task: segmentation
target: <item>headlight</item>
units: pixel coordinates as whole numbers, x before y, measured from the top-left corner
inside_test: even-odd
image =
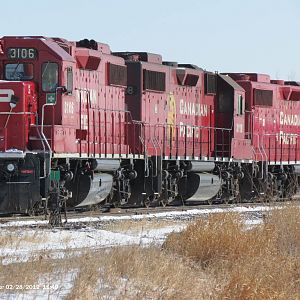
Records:
[[[15,165],[13,163],[9,163],[7,166],[7,170],[10,172],[13,172],[15,169]]]

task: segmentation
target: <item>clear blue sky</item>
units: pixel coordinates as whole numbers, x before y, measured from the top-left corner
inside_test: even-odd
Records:
[[[175,61],[182,63],[192,63],[209,70],[224,72],[257,72],[270,74],[274,79],[287,79],[300,81],[300,0],[294,0],[243,0],[150,0],[146,1],[140,0],[39,0],[16,0],[1,2],[1,28],[0,35],[38,35],[63,37],[72,40],[87,38],[108,43],[113,51],[146,51],[162,54],[164,60]]]

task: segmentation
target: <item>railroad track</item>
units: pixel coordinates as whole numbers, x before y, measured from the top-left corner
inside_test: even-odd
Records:
[[[101,212],[100,210],[84,211],[68,211],[67,216],[67,220],[70,222],[75,223],[78,218],[78,222],[90,218],[92,222],[110,220],[109,216],[118,220],[118,217],[135,216],[143,216],[157,214],[161,214],[160,218],[164,217],[163,213],[174,212],[192,212],[193,210],[206,211],[220,209],[232,209],[245,208],[254,209],[260,207],[270,207],[274,208],[293,203],[300,204],[300,198],[291,201],[275,202],[262,202],[248,203],[226,204],[198,205],[176,206],[157,207],[139,208],[113,208],[108,212]],[[12,222],[17,222],[28,221],[36,221],[36,224],[46,224],[48,219],[45,215],[35,216],[14,215],[12,216],[0,216],[0,225]],[[29,223],[29,226],[34,226]]]

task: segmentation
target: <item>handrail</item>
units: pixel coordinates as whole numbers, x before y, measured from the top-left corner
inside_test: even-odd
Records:
[[[280,153],[280,159],[281,165],[284,160],[286,159],[283,158],[287,155],[287,161],[291,161],[291,148],[293,148],[293,145],[295,145],[295,159],[296,159],[298,140],[300,136],[300,134],[296,133],[288,132],[289,133],[285,133],[286,138],[288,138],[288,144],[284,143],[284,137],[280,135],[277,133],[263,133],[262,135],[263,139],[265,137],[269,137],[269,152],[273,149],[275,150],[275,162],[277,159],[277,152],[279,149]],[[273,137],[275,141],[275,145],[274,149],[270,147],[270,138]],[[293,144],[291,144],[291,137],[295,138],[295,144]],[[280,146],[280,149],[276,146],[279,142]],[[285,152],[288,151],[288,153],[286,154]],[[269,159],[270,161],[270,156]]]
[[[225,145],[230,146],[230,134],[233,130],[230,128],[225,128],[209,126],[196,125],[192,125],[186,124],[182,125],[176,124],[177,125],[167,123],[165,124],[159,124],[154,124],[155,130],[154,132],[156,140],[158,135],[157,132],[158,128],[164,128],[164,147],[163,152],[165,152],[165,138],[166,140],[165,134],[166,128],[170,127],[171,128],[176,128],[176,132],[178,136],[179,127],[183,126],[185,131],[185,137],[187,137],[187,128],[190,127],[193,132],[193,151],[192,155],[196,156],[195,153],[196,146],[194,145],[197,145],[199,140],[199,135],[194,141],[195,137],[195,132],[197,128],[199,130],[200,140],[200,156],[202,156],[202,144],[207,144],[208,146],[208,156],[210,155],[210,151],[213,149],[218,150],[212,147],[213,143],[215,143],[215,139],[212,139],[210,135],[212,131],[216,131],[215,132],[219,131],[223,133],[224,135],[224,132],[228,132],[229,136],[229,143]],[[207,129],[208,135],[208,139],[204,141],[203,142],[202,136],[202,132]],[[185,140],[184,146],[185,156],[187,153],[187,142],[188,144],[187,138],[183,139]],[[176,150],[176,154],[180,148],[177,142],[175,148]],[[175,141],[170,141],[170,147],[172,146],[172,142],[174,142]],[[224,155],[224,151],[223,149],[222,155]],[[152,126],[149,124],[148,122],[149,126]]]
[[[64,90],[66,88],[62,86],[58,86],[55,90],[55,103],[44,103],[42,106],[42,111],[41,130],[41,134],[49,150],[49,156],[50,154],[49,163],[49,171],[48,176],[51,172],[51,162],[52,154],[53,152],[49,143],[44,133],[44,121],[45,107],[50,106],[54,107],[56,105],[57,97],[58,90],[60,89]],[[53,109],[52,116],[52,122],[51,127],[52,125],[52,136],[54,133],[54,111]]]
[[[37,113],[31,112],[0,112],[0,115],[23,115],[21,114],[26,115],[34,115]]]
[[[249,121],[247,122],[249,123],[245,125],[248,125],[248,129],[247,133],[245,130],[245,136],[252,141],[253,133],[253,128],[252,128],[254,123],[253,119],[255,110],[246,110],[244,111],[245,113],[245,122]]]
[[[43,149],[43,153],[45,153],[45,144],[43,139],[42,138],[41,134],[39,130],[38,119],[38,114],[36,113],[35,112],[36,116],[36,124],[34,125],[36,128],[37,132],[42,144]],[[46,164],[44,160],[44,176],[40,177],[40,179],[42,179],[46,178]]]
[[[46,106],[53,106],[53,104],[51,103],[45,103],[44,105],[43,103],[42,110],[42,116],[41,131],[41,135],[43,138],[49,150],[50,159],[49,164],[49,171],[48,176],[51,172],[51,164],[52,150],[50,145],[44,133],[44,111]],[[45,176],[47,175],[45,174],[44,174]]]
[[[262,176],[261,176],[262,178],[261,179],[265,178],[264,177],[264,173],[267,177],[268,170],[268,166],[267,168],[268,162],[268,157],[264,147],[264,135],[262,135],[261,142],[262,140],[261,147],[261,148],[264,154],[265,158],[265,162],[262,159],[262,168],[264,165],[265,164],[265,172],[262,172]]]
[[[151,135],[151,126],[150,129],[150,138],[155,150],[155,174],[152,176],[157,177],[158,173],[157,166],[158,166],[158,162],[157,153],[158,153],[157,148],[154,142],[154,141],[155,138],[155,143],[156,141],[156,136],[154,135],[154,139],[153,139]]]
[[[131,112],[127,110],[118,109],[100,108],[93,108],[94,110],[98,112],[98,113],[103,112],[104,112],[106,117],[108,111],[109,112],[114,112],[123,113],[129,117],[129,124],[137,125],[140,124],[145,124],[144,122],[136,120],[133,119],[132,116]],[[88,90],[84,89],[79,89],[77,90],[84,91],[88,92]],[[81,109],[81,104],[80,106],[80,115],[82,114]],[[81,116],[79,122],[81,125]],[[142,140],[140,137],[140,141],[142,142]],[[108,142],[105,142],[105,146],[107,143]],[[100,122],[99,124],[99,129],[100,127]],[[107,151],[108,150],[104,151],[107,152]],[[81,101],[79,102],[81,103]],[[81,126],[80,127],[81,129]]]
[[[36,112],[15,112],[9,111],[11,112],[0,112],[0,115],[35,115],[36,119],[36,123],[34,124],[30,124],[30,127],[35,127],[37,131],[39,137],[42,143],[43,151],[44,153],[45,151],[45,145],[44,140],[45,142],[45,136],[42,136],[42,135],[38,127],[42,125],[38,125],[38,113]],[[46,174],[46,167],[44,163],[44,175]],[[45,178],[45,176],[41,177],[39,178],[41,179]],[[44,127],[48,126],[49,125],[44,125]],[[49,126],[51,126],[50,124]],[[5,127],[6,129],[6,126]]]
[[[257,146],[259,147],[257,147],[259,151],[259,153],[262,159],[263,157],[263,155],[261,150],[260,143],[259,134],[254,134],[253,136],[257,137]]]

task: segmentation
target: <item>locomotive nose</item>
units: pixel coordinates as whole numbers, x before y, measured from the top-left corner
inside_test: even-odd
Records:
[[[22,151],[28,150],[29,132],[29,125],[34,124],[35,118],[36,106],[34,105],[36,101],[34,97],[35,85],[31,82],[4,81],[0,81],[0,152],[5,152],[10,149],[16,149]]]
[[[20,128],[18,128],[20,116],[15,114],[20,110],[17,107],[17,105],[20,101],[21,93],[11,85],[14,83],[2,82],[0,84],[0,151],[4,151],[4,152],[8,149],[16,149],[23,150],[24,145],[19,144],[22,137],[22,132],[20,132]],[[19,133],[19,142],[17,142],[18,139],[16,135]]]

